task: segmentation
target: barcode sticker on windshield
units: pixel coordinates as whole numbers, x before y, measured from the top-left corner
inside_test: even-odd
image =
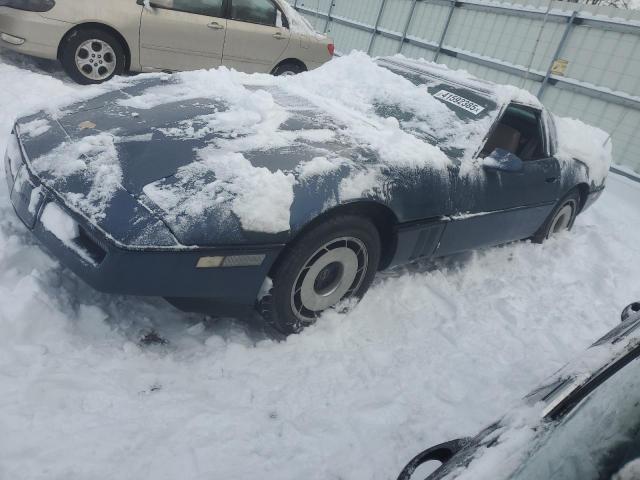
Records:
[[[445,90],[439,90],[434,96],[434,97],[459,107],[475,115],[479,114],[486,109],[482,106],[460,96]]]

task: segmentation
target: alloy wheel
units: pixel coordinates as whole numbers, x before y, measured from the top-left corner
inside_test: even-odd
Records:
[[[97,81],[105,80],[113,74],[116,68],[116,55],[114,50],[109,44],[102,40],[96,39],[91,39],[82,43],[77,49],[75,55],[75,62],[78,69],[84,76],[92,80]]]

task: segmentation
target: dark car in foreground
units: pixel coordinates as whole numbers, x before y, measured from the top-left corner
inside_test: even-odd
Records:
[[[6,158],[6,174],[15,211],[29,229],[61,262],[101,292],[163,297],[184,310],[236,315],[256,307],[270,323],[285,334],[298,332],[330,307],[365,294],[377,271],[421,258],[437,257],[528,238],[540,242],[555,233],[571,228],[577,216],[602,194],[611,157],[605,132],[548,113],[535,97],[517,88],[494,85],[433,64],[397,58],[376,61],[354,54],[297,77],[250,76],[224,69],[128,79],[104,88],[107,92],[54,112],[42,112],[16,121]]]
[[[632,465],[640,459],[640,303],[633,303],[622,313],[622,323],[591,346],[583,356],[560,370],[546,383],[529,394],[517,408],[473,438],[459,439],[435,446],[419,454],[404,469],[397,480],[425,480],[417,471],[420,466],[432,462],[439,467],[426,480],[460,480],[464,479],[485,480],[538,480],[542,479],[565,480],[631,480],[639,478],[632,471],[638,472]]]

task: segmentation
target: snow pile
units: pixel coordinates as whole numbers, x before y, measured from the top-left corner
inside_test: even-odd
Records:
[[[27,137],[34,138],[44,134],[45,133],[50,130],[51,127],[48,121],[44,119],[37,119],[30,122],[24,123],[21,125],[20,130],[21,135],[26,135]]]
[[[443,168],[451,162],[443,152],[442,148],[463,148],[470,151],[480,143],[490,124],[488,120],[467,123],[460,121],[453,111],[429,93],[426,85],[417,85],[378,65],[366,54],[355,52],[349,55],[335,59],[317,70],[287,80],[281,84],[282,88],[293,94],[301,96],[330,114],[344,126],[344,134],[375,150],[386,164],[403,166]],[[397,118],[408,113],[410,118]]]
[[[104,218],[106,209],[113,195],[122,183],[122,170],[118,159],[115,138],[111,133],[102,132],[98,134],[83,137],[75,141],[71,140],[60,145],[50,152],[32,160],[31,164],[35,172],[45,178],[45,182],[54,184],[59,181],[65,182],[69,176],[80,175],[90,186],[88,193],[79,193],[62,190],[70,204],[80,209],[96,221]]]
[[[638,459],[630,462],[621,469],[617,474],[612,477],[612,480],[636,480],[640,479],[640,459]]]
[[[177,223],[192,222],[194,218],[201,217],[208,209],[214,209],[221,215],[229,216],[232,211],[238,216],[244,230],[276,233],[289,230],[290,208],[293,198],[294,177],[279,170],[274,173],[263,167],[259,168],[255,167],[239,153],[224,154],[212,147],[199,151],[201,160],[180,168],[171,183],[163,180],[147,185],[144,189],[145,194],[161,208],[171,214]]]
[[[79,231],[78,226],[56,203],[49,203],[46,206],[41,216],[41,221],[44,227],[64,243],[67,245],[79,236]]]
[[[340,158],[329,158],[322,156],[312,158],[312,159],[302,163],[298,166],[297,171],[300,180],[304,180],[310,178],[318,176],[322,176],[335,171],[339,169],[348,160]]]
[[[558,136],[558,146],[557,159],[566,162],[571,162],[575,159],[583,163],[588,167],[590,179],[595,186],[599,186],[605,183],[612,161],[612,143],[608,133],[598,128],[586,124],[576,119],[553,116]]]
[[[538,107],[542,106],[540,100],[530,92],[512,85],[498,84],[481,79],[463,69],[451,69],[447,65],[430,61],[423,58],[418,59],[405,57],[403,54],[398,54],[393,57],[418,68],[425,67],[431,70],[436,70],[440,76],[452,82],[458,83],[462,85],[469,85],[478,89],[489,92],[499,103],[504,104],[512,101],[519,103]]]

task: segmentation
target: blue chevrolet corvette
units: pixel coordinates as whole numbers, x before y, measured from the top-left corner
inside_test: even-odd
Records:
[[[313,72],[287,79],[239,74],[228,70],[134,77],[96,97],[73,104],[58,112],[41,112],[16,121],[4,163],[13,205],[20,219],[55,257],[97,290],[112,293],[164,297],[181,309],[237,316],[255,308],[283,334],[298,333],[325,311],[348,299],[363,297],[377,271],[408,262],[524,239],[540,242],[549,236],[572,227],[575,220],[603,191],[610,160],[610,144],[603,132],[573,120],[553,116],[531,95],[515,88],[495,85],[433,64],[396,57],[376,61],[354,56],[337,60]],[[328,78],[336,88],[326,91]]]

